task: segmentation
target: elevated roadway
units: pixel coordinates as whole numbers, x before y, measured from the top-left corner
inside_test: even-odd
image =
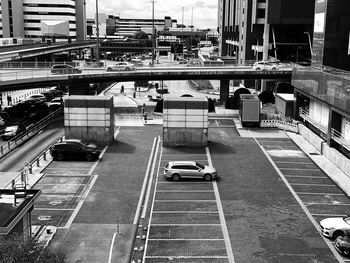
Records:
[[[95,41],[80,41],[82,42],[65,43],[67,42],[61,43],[56,43],[49,45],[45,45],[41,44],[37,45],[33,45],[32,47],[28,47],[28,45],[21,47],[22,46],[15,47],[11,49],[6,49],[5,52],[2,48],[0,51],[0,62],[4,62],[13,60],[29,58],[33,58],[42,55],[51,54],[60,52],[73,50],[91,47],[95,47],[96,43]]]
[[[144,67],[138,68],[134,71],[119,71],[107,72],[104,68],[94,69],[95,68],[83,69],[82,74],[69,74],[55,75],[50,73],[50,69],[13,70],[8,70],[0,72],[0,91],[6,91],[24,89],[35,86],[47,86],[55,83],[74,86],[84,84],[92,83],[115,82],[142,80],[184,80],[201,79],[222,80],[245,79],[278,79],[291,80],[292,69],[267,71],[260,71],[252,70],[251,67],[227,66],[223,67],[154,67]]]

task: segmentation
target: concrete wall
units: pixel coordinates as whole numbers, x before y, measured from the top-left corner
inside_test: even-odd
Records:
[[[350,176],[350,163],[349,159],[333,148],[326,144],[326,142],[310,130],[303,125],[299,123],[299,133],[323,155],[328,159],[335,165],[343,172],[347,175]]]

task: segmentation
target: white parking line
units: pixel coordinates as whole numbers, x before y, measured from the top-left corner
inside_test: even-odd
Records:
[[[310,215],[315,216],[319,216],[334,217],[340,217],[349,216],[346,214],[325,214],[321,213],[319,214],[313,213]]]
[[[194,184],[192,185],[206,184],[211,186],[211,183],[209,182],[191,182],[181,181],[181,185],[186,184]],[[169,184],[173,185],[176,184],[176,183],[168,181],[164,182],[159,182],[156,184]]]
[[[300,162],[286,161],[273,161],[276,163],[282,163],[297,164],[313,164],[315,163],[309,162]]]
[[[305,204],[310,205],[322,205],[337,206],[350,206],[350,204],[340,203],[319,203],[309,202],[305,202]]]
[[[321,193],[323,192],[319,193],[303,192],[296,192],[299,196],[299,194],[302,195],[322,195],[337,196],[344,196],[344,194],[338,193]]]
[[[45,173],[45,177],[86,177],[90,175],[86,173],[87,174],[78,174],[72,173],[68,174],[64,173]]]
[[[162,202],[216,202],[216,200],[184,200],[178,199],[176,200],[156,200],[153,202],[159,202],[157,203]]]
[[[224,259],[229,258],[226,256],[147,256],[144,258],[151,259],[166,259],[168,261],[170,259]]]
[[[186,223],[182,224],[173,224],[175,223],[169,224],[162,224],[152,223],[151,226],[221,226],[221,224],[197,224],[199,223],[191,224]]]
[[[44,211],[53,210],[59,210],[66,211],[64,210],[71,211],[76,210],[73,208],[74,209],[70,208],[45,208],[35,207],[35,210],[46,210]]]
[[[336,187],[336,185],[326,184],[310,184],[294,183],[290,183],[290,185],[294,185],[298,186],[296,185],[303,186],[315,186],[330,187]]]
[[[50,186],[56,186],[61,184],[57,183],[48,183],[42,182],[35,185]],[[64,186],[78,186],[87,185],[85,184],[76,184],[64,183]]]
[[[203,238],[197,239],[193,239],[193,238],[191,239],[149,239],[149,241],[222,241],[225,239],[201,239]]]
[[[179,193],[177,192],[182,193],[202,193],[215,192],[212,190],[157,190],[158,193],[164,193],[162,192],[171,193]]]
[[[188,211],[184,210],[186,211],[153,211],[154,214],[217,214],[220,212],[218,211]]]
[[[292,178],[305,178],[320,179],[328,179],[328,177],[326,176],[311,176],[295,175],[288,175],[284,174],[285,177]]]
[[[291,170],[306,171],[320,171],[320,169],[308,168],[278,168],[281,170]]]
[[[223,234],[225,241],[226,252],[228,257],[229,263],[233,263],[235,262],[232,248],[227,228],[225,217],[224,215],[222,206],[219,192],[216,181],[213,181],[213,186],[217,202],[217,206],[218,208],[220,221]],[[205,148],[208,160],[209,165],[212,166],[212,162],[209,150],[209,148],[207,147]]]

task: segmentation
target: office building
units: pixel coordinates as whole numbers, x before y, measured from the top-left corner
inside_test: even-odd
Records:
[[[312,47],[312,62],[311,67],[296,67],[293,71],[292,80],[292,84],[295,88],[296,107],[298,117],[305,122],[306,126],[322,139],[320,151],[329,158],[335,158],[338,166],[349,174],[350,168],[349,160],[342,158],[340,154],[350,159],[350,2],[347,0],[315,0],[316,4],[315,8]],[[323,140],[327,144],[322,144]]]
[[[52,38],[61,39],[84,40],[86,37],[86,25],[85,0],[59,0],[55,1],[49,0],[0,0],[0,7],[1,14],[0,21],[0,38],[28,38],[32,39],[39,38]]]
[[[218,23],[219,33],[221,34],[219,50],[221,56],[230,56],[236,58],[240,64],[246,61],[266,59],[272,58],[280,60],[299,61],[310,61],[310,41],[313,23],[313,16],[315,1],[309,0],[219,0],[218,11]]]

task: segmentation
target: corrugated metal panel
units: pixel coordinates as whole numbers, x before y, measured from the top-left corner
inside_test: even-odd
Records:
[[[72,127],[74,126],[81,127],[85,126],[83,127],[110,127],[110,123],[109,121],[105,121],[89,120],[65,120],[65,126],[68,127]]]
[[[186,128],[207,128],[207,126],[205,126],[203,122],[186,122]]]
[[[71,120],[104,120],[108,121],[110,120],[110,116],[109,115],[93,114],[86,115],[82,114],[71,114],[64,119]]]
[[[73,107],[82,108],[112,108],[113,106],[113,97],[111,96],[107,97],[103,96],[87,96],[74,95],[67,97],[65,100],[65,107],[70,108],[75,108]]]
[[[186,122],[204,122],[204,115],[199,115],[195,116],[191,115],[186,115]]]
[[[166,122],[166,126],[165,127],[181,128],[186,128],[186,123],[184,122]],[[164,125],[163,126],[164,128]]]
[[[167,114],[170,115],[168,114],[181,115],[186,115],[186,110],[184,109],[168,109],[166,114],[163,113],[163,116]]]
[[[186,109],[186,115],[201,115],[205,114],[207,115],[208,113],[208,109]]]
[[[180,122],[183,121],[184,123],[185,119],[185,116],[183,115],[165,115],[163,119],[163,120],[168,121],[176,121]]]

